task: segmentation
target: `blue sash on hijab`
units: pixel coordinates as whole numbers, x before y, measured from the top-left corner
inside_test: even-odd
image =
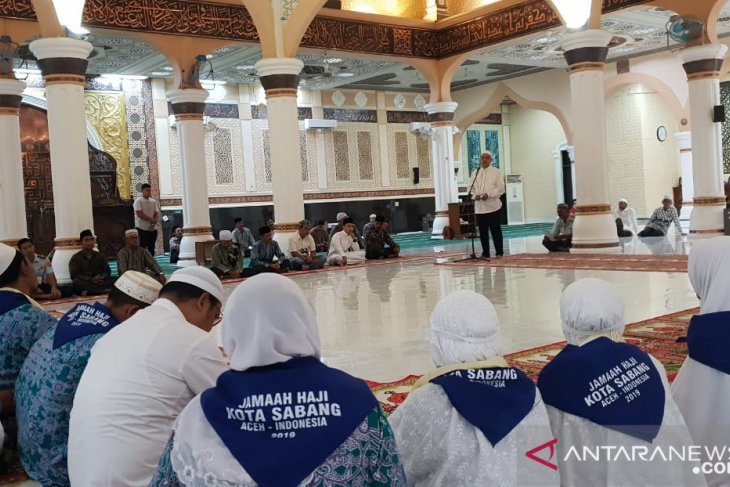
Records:
[[[649,355],[632,345],[614,342],[605,336],[591,341],[582,346],[567,345],[541,372],[537,384],[545,403],[567,413],[584,418],[603,426],[649,442],[657,436],[663,420],[665,401],[665,391],[660,374],[654,365]]]
[[[69,342],[88,335],[95,334],[104,334],[120,323],[102,303],[97,302],[92,305],[83,303],[75,306],[60,319],[57,324],[53,342],[53,349],[55,350]]]
[[[257,484],[263,487],[272,486],[281,487],[296,486],[322,464],[353,432],[378,403],[364,382],[336,369],[329,368],[314,357],[292,358],[287,362],[241,371],[227,371],[219,376],[216,386],[203,392],[200,400],[205,417],[234,457]]]
[[[27,304],[31,304],[27,296],[19,292],[7,291],[0,291],[0,316],[19,307]]]
[[[516,427],[533,408],[536,394],[535,384],[523,372],[515,368],[485,368],[483,369],[463,369],[432,379],[431,382],[440,385],[444,390],[454,408],[470,423],[480,430],[494,447]]]
[[[729,349],[730,343],[730,311],[725,311],[693,316],[690,322],[687,339],[689,357],[703,364],[726,374],[730,374],[730,353]]]

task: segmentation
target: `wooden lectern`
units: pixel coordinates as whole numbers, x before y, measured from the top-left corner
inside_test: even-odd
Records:
[[[444,239],[462,239],[476,237],[476,221],[474,213],[474,201],[465,202],[448,203],[448,214],[449,222],[448,226],[444,228]]]

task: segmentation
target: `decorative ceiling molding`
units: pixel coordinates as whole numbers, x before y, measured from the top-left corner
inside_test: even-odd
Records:
[[[317,16],[310,25],[302,40],[301,47],[334,49],[361,53],[439,59],[474,50],[561,25],[559,19],[546,0],[529,0],[524,3],[499,10],[439,30],[380,24],[369,21]],[[212,3],[192,0],[87,0],[84,12],[84,26],[142,32],[214,38],[238,41],[259,42],[258,33],[251,17],[244,6]],[[0,17],[32,20],[36,19],[31,0],[0,0]],[[603,0],[603,13],[610,12],[649,2],[651,0]]]

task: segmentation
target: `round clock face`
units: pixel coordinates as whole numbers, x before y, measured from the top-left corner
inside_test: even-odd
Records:
[[[659,126],[657,130],[657,137],[659,141],[665,141],[667,137],[667,131],[666,127],[663,126]]]

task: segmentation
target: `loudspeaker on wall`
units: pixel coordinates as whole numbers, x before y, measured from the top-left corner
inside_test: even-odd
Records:
[[[413,169],[412,167],[413,175],[413,182],[414,184],[418,184],[420,180],[420,168],[416,167],[414,167]]]
[[[717,105],[713,107],[713,122],[718,123],[727,121],[726,120],[725,111],[725,107],[722,105]]]

